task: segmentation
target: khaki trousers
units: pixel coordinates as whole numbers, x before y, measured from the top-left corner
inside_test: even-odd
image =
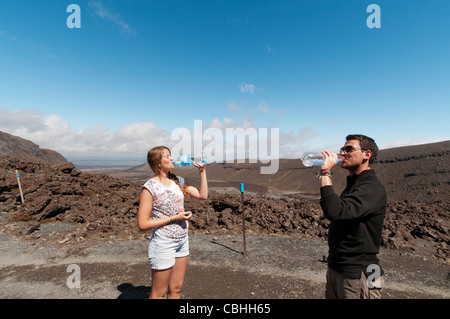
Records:
[[[346,277],[340,273],[335,271],[328,267],[326,278],[326,285],[325,298],[328,299],[381,299],[382,286],[384,286],[383,277],[380,278],[381,288],[369,289],[367,282],[367,278],[363,271],[360,279],[350,279]]]

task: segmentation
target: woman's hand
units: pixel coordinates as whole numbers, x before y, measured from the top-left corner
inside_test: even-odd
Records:
[[[201,171],[205,170],[206,166],[205,164],[197,164],[193,162],[192,161],[192,165],[196,167]]]
[[[172,217],[172,221],[178,221],[189,220],[192,216],[192,212],[190,211],[183,211]]]

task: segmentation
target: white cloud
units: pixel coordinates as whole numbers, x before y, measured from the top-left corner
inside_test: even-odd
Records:
[[[7,132],[16,129],[26,128],[27,131],[32,132],[37,131],[42,129],[46,126],[41,119],[44,114],[33,110],[13,111],[7,110],[9,109],[0,108],[1,117],[0,118],[0,129],[7,131]]]
[[[261,103],[263,104],[258,105],[258,110],[264,113],[269,113],[270,111],[270,107],[265,103]]]
[[[158,145],[164,145],[171,148],[179,142],[171,139],[172,133],[151,122],[132,123],[122,127],[115,131],[110,130],[106,124],[101,124],[81,130],[72,130],[68,121],[58,115],[49,115],[31,110],[14,111],[0,108],[0,130],[31,141],[37,144],[42,148],[52,149],[61,153],[66,157],[81,156],[94,158],[104,156],[139,156],[144,157],[149,149]],[[223,151],[227,152],[227,128],[232,135],[242,129],[246,132],[255,132],[259,138],[260,128],[270,132],[271,127],[257,127],[250,117],[239,121],[232,118],[215,118],[209,123],[203,123],[203,134],[209,129],[220,130],[221,139],[213,141],[208,139],[203,135],[202,147],[213,147],[212,143],[217,143],[217,147],[222,147]],[[311,128],[307,127],[295,132],[284,132],[279,127],[279,154],[281,158],[298,158],[305,149],[305,144],[319,134]],[[236,147],[246,148],[246,152],[249,152],[249,145],[245,146],[245,141],[237,141]],[[185,129],[190,132],[191,137],[195,136],[193,130],[189,126]]]
[[[307,141],[308,140],[318,136],[318,132],[314,130],[310,127],[307,127],[300,130],[296,134],[292,132],[284,133],[286,132],[280,132],[280,144],[285,145],[291,144],[292,145],[299,145]]]
[[[232,101],[227,104],[227,110],[233,113],[240,113],[242,110],[242,108],[236,103]]]
[[[117,26],[120,29],[121,33],[124,33],[132,35],[136,35],[136,30],[132,29],[128,24],[118,13],[114,12],[114,10],[106,7],[100,2],[96,1],[91,1],[87,4],[91,7],[95,9],[95,14],[101,18],[111,22]]]
[[[209,126],[210,127],[220,128],[221,127],[221,123],[219,119],[217,118],[215,118],[215,120],[214,118]]]
[[[297,133],[291,132],[283,132],[281,127],[279,130],[279,152],[280,158],[299,158],[304,151],[306,151],[306,143],[312,139],[317,137],[319,133],[310,127],[301,128]],[[216,118],[211,121],[211,123],[204,126],[207,129],[211,128],[218,129],[222,132],[223,139],[229,138],[226,133],[226,129],[236,129],[241,128],[250,132],[254,128],[258,137],[260,132],[259,129],[267,129],[267,132],[270,132],[270,127],[259,127],[254,124],[252,120],[248,118],[244,119],[240,122],[230,118],[225,118],[222,120]],[[217,141],[219,146],[221,145],[226,146],[226,140]],[[234,130],[231,130],[231,134],[233,134]],[[243,146],[242,144],[237,146]]]
[[[282,115],[284,114],[284,112],[276,109],[271,108],[267,103],[263,101],[259,103],[260,104],[256,107],[247,105],[244,104],[249,104],[245,101],[241,102],[241,104],[239,104],[233,101],[227,103],[227,110],[233,114],[242,115],[249,117],[253,117],[258,112],[265,114],[269,114]]]
[[[266,102],[262,102],[257,106],[258,111],[265,113],[274,113],[279,115],[283,114],[283,112],[275,109],[270,108],[268,104]]]
[[[247,118],[245,119],[241,122],[235,120],[231,118],[226,117],[221,121],[217,118],[213,119],[209,125],[206,125],[206,128],[218,128],[224,131],[228,128],[236,128],[241,127],[245,129],[245,128],[252,127],[254,126],[252,120]]]
[[[252,94],[257,90],[256,86],[252,84],[242,83],[239,86],[240,91],[243,93],[248,93]]]
[[[306,143],[319,135],[319,133],[310,127],[306,127],[301,129],[296,133],[292,132],[284,132],[280,131],[280,157],[285,158],[300,158],[303,153],[312,149],[308,146],[306,146]]]
[[[145,154],[151,147],[159,145],[165,145],[169,146],[173,144],[170,138],[170,132],[167,131],[150,122],[138,123],[133,123],[125,126],[114,132],[109,129],[105,124],[101,124],[82,130],[75,131],[71,129],[70,124],[61,117],[57,115],[46,116],[42,113],[30,110],[17,111],[13,111],[6,109],[0,109],[1,116],[0,121],[0,130],[8,133],[31,141],[37,144],[42,148],[51,149],[67,155],[89,155],[130,153],[129,155]]]

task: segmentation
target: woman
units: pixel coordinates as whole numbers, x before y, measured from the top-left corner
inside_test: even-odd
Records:
[[[147,158],[149,164],[155,175],[144,184],[141,190],[140,201],[138,213],[138,226],[140,230],[154,229],[148,248],[149,261],[152,271],[152,286],[150,299],[163,299],[167,293],[167,299],[179,299],[184,280],[189,252],[188,229],[188,221],[192,215],[190,211],[184,212],[184,196],[189,196],[198,199],[208,199],[208,188],[205,168],[194,164],[200,170],[200,189],[191,186],[183,185],[177,177],[169,171],[174,168],[173,160],[169,148],[162,146],[151,149],[148,153]]]

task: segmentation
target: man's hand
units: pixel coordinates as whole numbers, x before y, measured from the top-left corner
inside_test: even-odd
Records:
[[[325,157],[325,158],[321,166],[321,169],[326,169],[331,170],[336,164],[338,159],[338,155],[336,153],[328,151],[323,151],[322,153]]]

